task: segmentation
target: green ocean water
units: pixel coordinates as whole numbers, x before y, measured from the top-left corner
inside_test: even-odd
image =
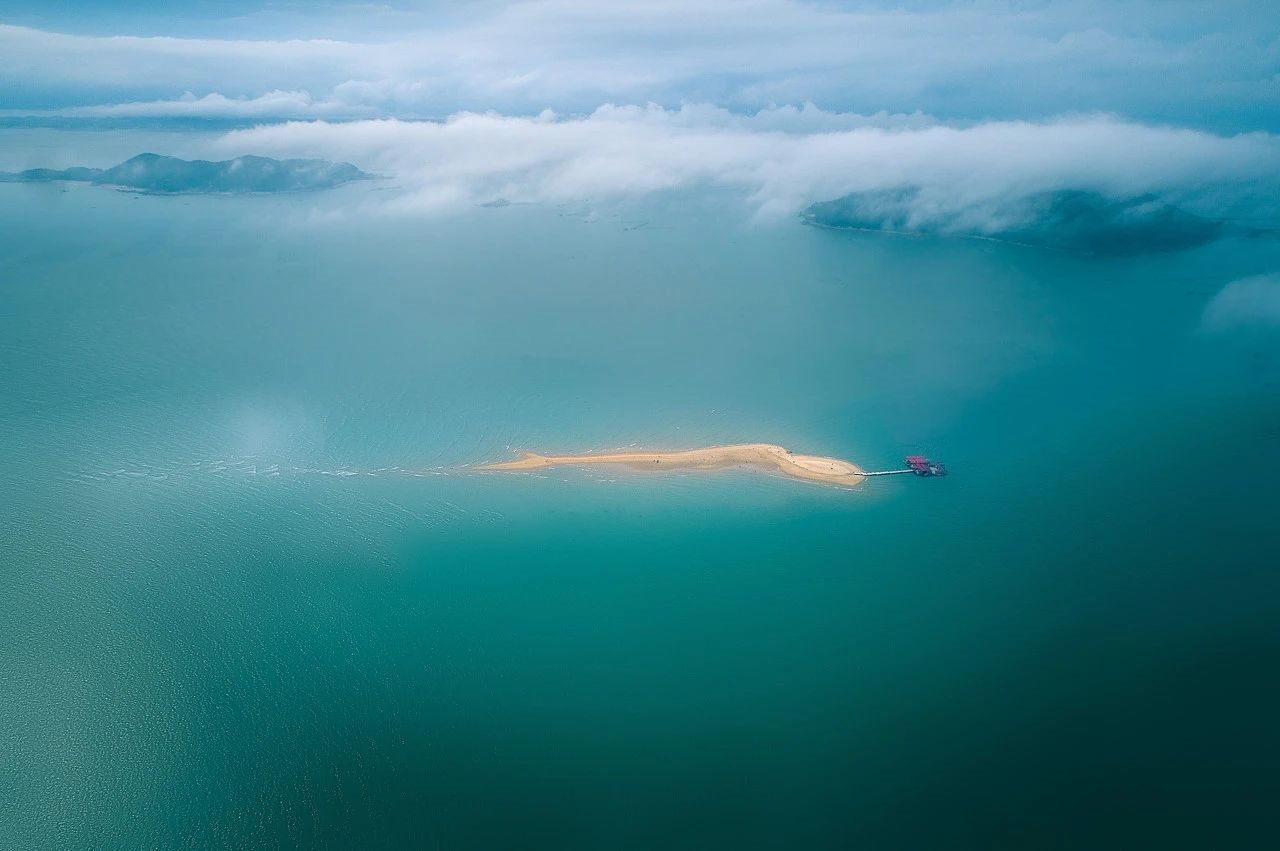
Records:
[[[1228,240],[1182,253],[1108,260],[985,242],[840,233],[756,218],[742,198],[710,190],[610,204],[566,203],[393,216],[381,208],[395,187],[361,185],[318,196],[158,198],[80,186],[0,185],[0,469],[0,846],[7,848],[851,848],[1269,847],[1277,820],[1280,584],[1274,557],[1280,441],[1280,337],[1271,329],[1202,330],[1203,307],[1229,280],[1280,269],[1280,244],[1264,238]],[[460,468],[530,450],[682,447],[758,440],[883,468],[916,451],[949,463],[947,480],[888,477],[849,492],[742,472],[660,477],[605,469],[494,476]]]

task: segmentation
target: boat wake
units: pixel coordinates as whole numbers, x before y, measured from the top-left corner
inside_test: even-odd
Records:
[[[148,464],[75,470],[66,474],[70,480],[89,482],[115,478],[163,480],[212,476],[226,478],[242,477],[261,478],[294,478],[310,476],[345,477],[386,477],[397,476],[423,478],[449,475],[454,470],[444,467],[394,467],[366,468],[350,466],[316,467],[272,463],[268,464],[254,458],[218,458],[166,465]]]
[[[461,472],[460,468],[391,466],[378,467],[290,465],[251,458],[218,458],[163,464],[104,464],[95,468],[68,471],[64,480],[88,488],[127,488],[131,498],[163,502],[195,498],[205,505],[207,492],[225,489],[263,494],[276,490],[293,492],[295,498],[302,491],[309,507],[305,516],[318,516],[335,529],[360,530],[358,534],[367,534],[369,524],[409,532],[459,523],[492,523],[505,521],[505,514],[487,505],[468,504],[456,495],[448,499],[437,490],[412,492],[410,496],[381,489],[340,486],[339,481],[350,481],[352,485],[369,478],[437,478]],[[321,480],[332,481],[333,487],[320,485]]]

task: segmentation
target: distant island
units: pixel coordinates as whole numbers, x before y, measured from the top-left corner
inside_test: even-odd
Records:
[[[709,470],[730,467],[749,467],[783,474],[793,478],[829,484],[852,486],[864,482],[864,471],[857,465],[840,459],[817,456],[793,454],[781,446],[761,443],[709,447],[680,451],[638,451],[551,456],[527,452],[518,460],[482,465],[476,468],[483,471],[525,471],[557,466],[577,466],[607,464],[620,464],[642,470]]]
[[[800,214],[805,223],[831,228],[917,235],[950,235],[994,239],[1013,243],[1096,255],[1119,256],[1181,250],[1205,244],[1223,236],[1226,229],[1222,223],[1197,216],[1150,195],[1114,199],[1096,192],[1070,189],[1042,193],[1000,202],[962,217],[947,213],[927,199],[919,186],[905,186],[889,189],[853,193],[836,199],[813,204]]]
[[[156,194],[227,194],[272,193],[329,189],[354,181],[371,179],[375,177],[348,163],[313,159],[276,159],[258,156],[245,156],[223,161],[187,160],[144,152],[114,167],[105,169],[74,167],[62,170],[39,168],[16,172],[0,172],[0,183],[29,183],[63,181],[83,182]]]

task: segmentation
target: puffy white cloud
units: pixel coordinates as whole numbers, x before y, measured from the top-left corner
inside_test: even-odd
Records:
[[[1205,330],[1220,331],[1247,326],[1267,326],[1280,327],[1280,274],[1270,274],[1238,279],[1226,285],[1209,303],[1204,312],[1202,326]]]
[[[394,203],[413,209],[501,198],[517,201],[599,199],[699,185],[718,185],[742,191],[763,215],[787,215],[813,202],[852,193],[912,185],[920,188],[913,203],[929,206],[932,216],[955,215],[959,229],[983,229],[996,201],[1065,188],[1093,191],[1116,198],[1151,193],[1210,213],[1250,198],[1275,201],[1280,180],[1280,138],[1263,132],[1226,137],[1203,132],[1138,124],[1104,116],[1085,116],[1042,122],[991,122],[956,127],[917,116],[832,114],[811,107],[770,109],[740,117],[712,107],[690,106],[680,109],[605,106],[586,117],[559,117],[548,111],[532,118],[462,112],[440,123],[391,120],[293,122],[232,131],[214,145],[218,154],[264,153],[279,156],[312,156],[352,162],[365,169],[395,175],[404,191]]]

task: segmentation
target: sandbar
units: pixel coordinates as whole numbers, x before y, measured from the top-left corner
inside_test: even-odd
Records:
[[[819,456],[794,454],[781,446],[762,443],[752,443],[709,447],[679,451],[636,451],[566,455],[543,455],[525,451],[519,460],[477,466],[477,470],[496,471],[527,471],[556,466],[582,466],[604,464],[619,464],[642,470],[710,470],[731,467],[750,467],[808,481],[847,486],[859,484],[865,478],[863,469],[845,460]]]

